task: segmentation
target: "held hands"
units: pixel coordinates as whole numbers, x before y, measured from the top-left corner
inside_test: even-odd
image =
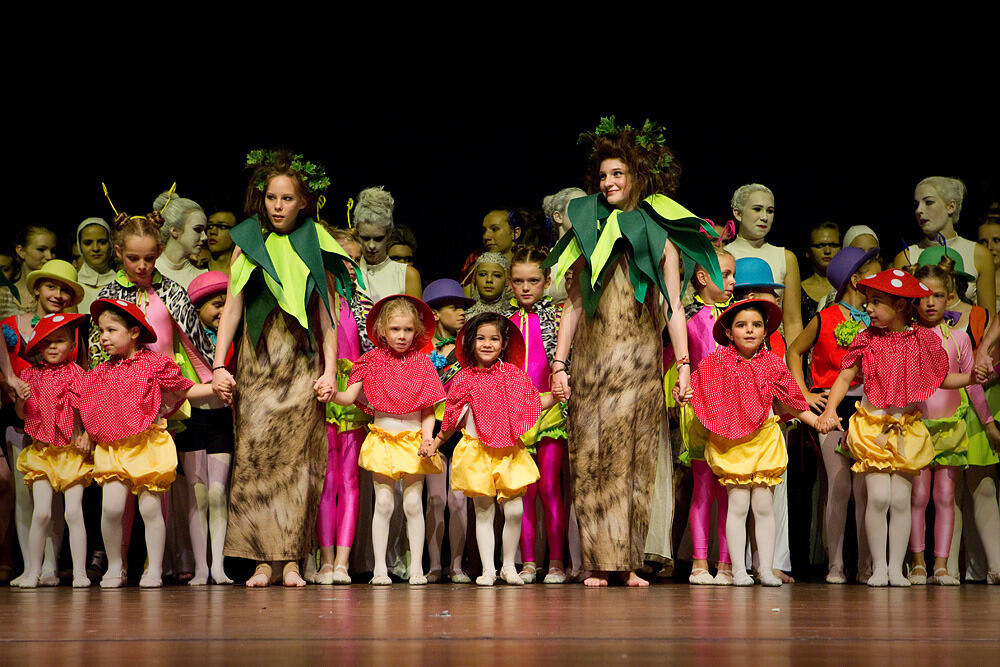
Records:
[[[693,390],[690,383],[691,377],[691,371],[689,363],[678,366],[678,379],[672,390],[673,397],[678,403],[682,405],[688,402],[693,396]]]
[[[213,378],[211,383],[213,391],[227,406],[232,406],[233,398],[233,393],[236,385],[235,380],[228,370],[220,367],[213,370]]]
[[[825,434],[835,430],[843,430],[840,417],[834,412],[825,409],[824,412],[818,417],[814,428],[821,434]]]
[[[979,346],[976,351],[974,361],[974,375],[976,383],[984,383],[988,381],[993,372],[993,368],[994,360],[990,350],[985,346]]]
[[[336,378],[328,374],[324,374],[317,379],[314,383],[314,391],[319,402],[327,403],[332,401],[336,393]]]
[[[93,448],[93,441],[90,435],[86,432],[83,432],[77,436],[74,441],[74,445],[76,449],[85,454],[90,452]]]
[[[680,394],[679,383],[675,383],[672,388],[671,392],[674,400],[678,406],[682,406],[688,403],[693,396],[693,390],[690,386],[685,394]]]
[[[437,452],[440,446],[437,438],[432,439],[430,438],[424,438],[418,451],[418,455],[421,457],[426,458],[434,456]]]
[[[569,400],[570,394],[569,376],[563,368],[560,368],[551,374],[551,387],[553,395],[561,402]]]
[[[7,378],[3,378],[2,382],[3,388],[11,398],[19,399],[26,402],[31,396],[30,386],[22,380],[13,375]]]

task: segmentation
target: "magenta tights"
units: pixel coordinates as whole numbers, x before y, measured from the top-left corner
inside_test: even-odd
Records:
[[[689,514],[689,525],[693,550],[693,558],[699,560],[707,560],[710,526],[710,514],[713,498],[717,501],[717,522],[720,563],[730,563],[730,559],[725,536],[728,504],[728,496],[726,488],[721,485],[707,463],[702,460],[692,460],[693,490]]]
[[[358,460],[360,448],[367,430],[363,428],[340,433],[333,425],[328,423],[328,458],[325,480],[317,516],[317,533],[320,546],[352,547],[358,517],[359,503]]]
[[[545,524],[550,560],[562,561],[564,557],[564,544],[566,537],[566,505],[563,498],[561,485],[562,479],[561,466],[566,453],[566,440],[562,439],[543,438],[537,445],[536,461],[539,468],[540,478],[538,482],[529,486],[523,498],[523,511],[520,544],[523,562],[537,562],[535,556],[536,514],[535,509],[538,486],[541,487],[542,504],[545,514]]]
[[[952,539],[955,515],[954,510],[954,497],[959,468],[952,466],[937,466],[922,469],[919,475],[914,478],[911,495],[911,519],[910,552],[921,553],[925,551],[925,516],[931,493],[931,481],[933,469],[933,496],[935,508],[934,555],[939,558],[948,558]]]

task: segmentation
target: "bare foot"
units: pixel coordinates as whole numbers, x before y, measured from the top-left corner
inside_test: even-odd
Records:
[[[789,575],[779,569],[775,568],[771,571],[773,571],[774,576],[778,578],[780,582],[786,584],[795,583],[795,580]]]
[[[650,583],[646,580],[640,577],[634,572],[630,571],[625,581],[626,585],[630,587],[645,588],[650,586]]]
[[[592,571],[589,576],[585,578],[583,583],[587,587],[591,587],[595,588],[608,586],[607,572],[598,571]]]
[[[308,584],[302,577],[299,571],[298,563],[294,561],[288,561],[283,568],[282,579],[282,583],[284,587],[295,588],[304,587]]]
[[[272,569],[269,563],[258,563],[255,570],[254,574],[246,581],[245,586],[251,588],[264,588],[270,586],[272,573]]]

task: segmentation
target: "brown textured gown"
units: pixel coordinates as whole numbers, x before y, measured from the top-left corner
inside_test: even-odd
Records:
[[[581,535],[584,568],[593,570],[610,571],[634,570],[642,565],[653,497],[659,443],[666,435],[661,332],[650,310],[658,292],[650,289],[646,304],[637,303],[623,258],[610,271],[594,318],[582,315],[573,341],[569,427],[570,458],[574,480],[575,507]]]
[[[324,480],[328,451],[324,405],[316,400],[312,382],[323,373],[322,358],[318,350],[308,356],[308,334],[293,317],[276,307],[268,317],[256,350],[251,344],[245,329],[239,347],[234,400],[235,441],[228,527],[224,555],[263,561],[299,560],[314,550],[316,517]]]

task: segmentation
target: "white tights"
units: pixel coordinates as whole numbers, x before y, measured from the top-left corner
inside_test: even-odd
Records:
[[[101,583],[103,587],[116,587],[122,585],[123,564],[122,557],[122,515],[131,491],[122,482],[110,481],[103,486],[103,501],[101,522],[102,534],[108,559],[108,571]],[[148,565],[140,581],[141,587],[159,587],[162,581],[162,569],[165,541],[165,525],[162,511],[161,498],[162,494],[142,490],[138,498],[139,510],[144,522]]]
[[[425,529],[422,502],[423,475],[404,475],[403,480],[402,504],[406,522],[411,557],[410,570],[410,583],[423,583],[422,557],[424,546]],[[372,524],[372,536],[374,555],[374,584],[388,579],[386,556],[389,534],[389,525],[395,505],[394,490],[395,483],[391,478],[375,473],[373,477],[375,500]]]
[[[476,520],[476,538],[482,564],[484,577],[496,577],[494,523],[496,498],[485,496],[473,497]],[[516,555],[519,544],[523,511],[523,499],[519,496],[502,502],[504,517],[501,548],[502,554],[502,570],[514,572]]]
[[[5,435],[9,458],[13,463],[11,471],[14,491],[14,523],[26,574],[30,571],[29,535],[33,519],[33,503],[32,494],[25,483],[23,474],[17,469],[16,462],[19,454],[25,446],[30,446],[30,439],[21,430],[9,426]],[[63,518],[62,499],[57,497],[53,499],[51,511],[53,518],[50,522],[44,549],[44,556],[41,571],[42,585],[57,585],[57,555],[60,549],[65,525]],[[19,577],[11,583],[21,583]]]
[[[835,451],[845,434],[840,430],[820,436],[820,445],[828,483],[824,525],[828,563],[828,568],[843,573],[843,547],[848,506],[853,487],[858,547],[858,572],[867,571],[870,556],[864,526],[865,500],[866,495],[864,482],[858,476],[854,476],[852,484],[851,460]]]
[[[466,497],[463,492],[450,489],[448,483],[451,473],[451,461],[441,455],[444,466],[443,472],[426,476],[427,494],[426,523],[427,544],[430,571],[442,571],[441,555],[444,532],[444,513],[446,504],[449,510],[448,534],[451,557],[450,573],[461,573],[467,527]]]
[[[897,586],[909,586],[909,581],[903,576],[902,565],[908,548],[911,526],[910,510],[912,479],[907,475],[892,473],[869,472],[864,474],[868,497],[865,518],[865,528],[872,557],[873,573],[867,584],[873,586],[883,586],[890,584]],[[888,563],[886,558],[888,538]]]
[[[211,579],[218,584],[233,583],[225,572],[223,551],[228,523],[228,505],[227,488],[232,454],[209,454],[204,450],[189,452],[181,452],[182,462],[186,477],[189,496],[187,519],[195,562],[195,573],[188,585],[206,585],[210,571],[207,558],[209,535],[211,542]]]
[[[1000,507],[998,507],[996,478],[991,474],[994,469],[990,466],[970,466],[965,472],[966,485],[972,498],[974,524],[984,552],[988,569],[994,573],[1000,573]],[[956,525],[959,531],[961,526]]]
[[[27,542],[29,555],[26,579],[21,583],[21,587],[33,587],[37,585],[42,571],[44,554],[52,520],[55,492],[47,480],[42,479],[34,482],[31,489],[33,500],[33,513]],[[65,520],[69,527],[70,548],[73,564],[73,587],[85,587],[91,585],[86,573],[86,536],[82,508],[83,485],[76,484],[65,491]]]
[[[754,518],[760,577],[761,583],[772,586],[780,586],[781,582],[773,573],[772,569],[776,535],[776,527],[773,506],[773,496],[771,488],[766,486],[734,486],[728,488],[728,511],[726,523],[726,538],[730,554],[741,554],[745,552],[747,539],[746,523],[749,511],[752,507]],[[744,559],[736,557],[732,559],[734,583],[745,585],[749,580]]]

